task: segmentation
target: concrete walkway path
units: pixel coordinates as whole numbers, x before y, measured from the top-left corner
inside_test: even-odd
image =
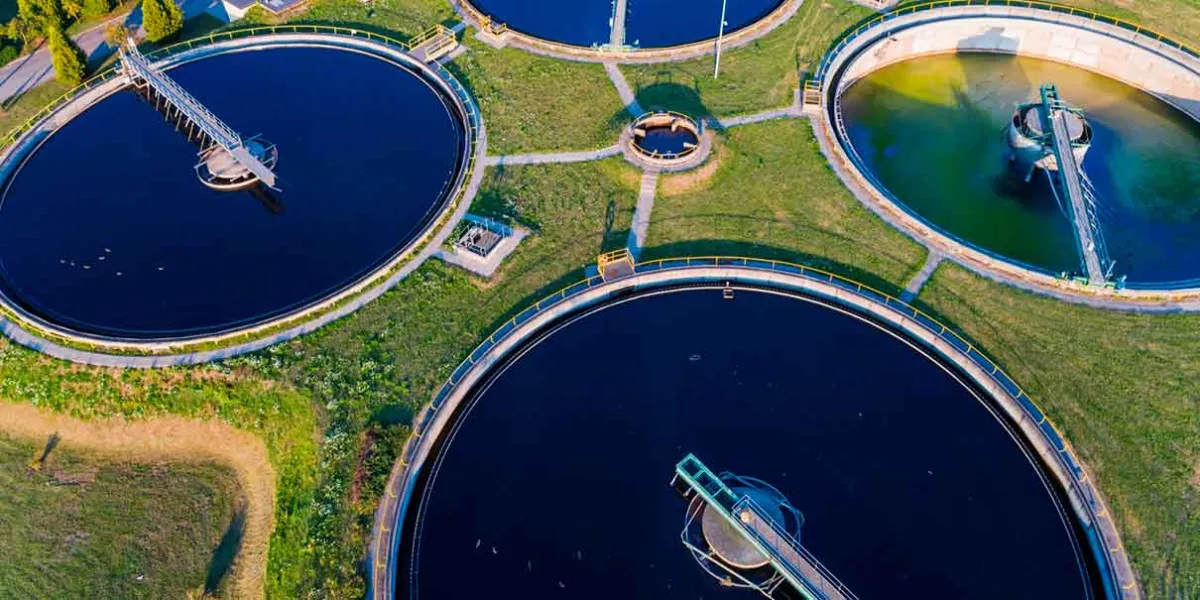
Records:
[[[0,68],[0,106],[6,109],[17,99],[32,88],[53,78],[54,74],[48,47],[45,43],[30,54],[19,58]],[[141,6],[128,13],[118,15],[82,32],[75,34],[72,38],[81,48],[87,57],[88,64],[93,67],[108,57],[112,51],[105,43],[105,30],[112,22],[122,22],[128,27],[142,33],[141,24]],[[185,19],[191,18],[221,6],[220,0],[181,0]]]
[[[628,248],[636,260],[639,256],[644,245],[650,223],[650,219],[657,192],[658,170],[645,170],[640,183],[639,195],[635,210],[627,243]]]
[[[934,251],[930,251],[924,265],[913,277],[908,283],[899,298],[906,303],[911,303],[917,296],[941,263],[946,257],[939,252]]]
[[[784,108],[773,109],[751,114],[722,118],[717,121],[721,128],[727,129],[738,126],[785,118],[802,118],[806,116],[803,112],[802,107],[799,102],[799,97],[797,93],[796,100],[792,104]]]
[[[615,49],[623,47],[625,43],[626,18],[628,13],[628,0],[614,0],[614,12],[612,18],[612,22],[610,36],[610,46]]]
[[[620,146],[615,144],[598,150],[569,152],[521,154],[517,155],[487,156],[482,162],[486,166],[523,165],[557,163],[569,163],[593,161],[616,156],[621,153]]]
[[[621,99],[627,111],[635,118],[646,113],[636,99],[636,95],[617,65],[612,62],[604,62],[605,71],[616,88]]]

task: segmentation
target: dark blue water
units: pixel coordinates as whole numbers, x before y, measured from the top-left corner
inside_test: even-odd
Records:
[[[614,0],[470,0],[478,9],[515,30],[546,39],[579,46],[603,45],[609,43],[614,6]],[[644,48],[666,47],[706,40],[717,36],[723,0],[627,0],[626,43]],[[781,4],[782,0],[729,0],[726,14],[726,33],[748,26],[764,17]]]
[[[0,279],[5,293],[36,313],[69,327],[98,334],[145,338],[215,331],[279,314],[326,296],[378,267],[414,238],[439,206],[457,170],[463,129],[439,95],[415,74],[377,59],[343,51],[291,48],[223,55],[173,69],[169,74],[242,135],[262,134],[281,149],[273,211],[247,192],[215,192],[201,184],[193,171],[198,150],[132,91],[115,94],[79,116],[48,140],[16,177],[0,208]]]
[[[723,0],[628,0],[627,42],[645,48],[668,47],[718,37]],[[763,18],[781,4],[783,0],[728,0],[726,7],[726,34],[747,26]]]
[[[435,479],[416,552],[420,598],[491,597],[498,589],[511,598],[752,598],[753,593],[723,588],[696,565],[679,540],[686,505],[669,485],[675,463],[691,451],[714,470],[761,478],[780,489],[806,517],[801,542],[861,598],[1079,599],[1091,597],[1090,585],[1078,562],[1072,536],[1041,476],[1001,423],[964,387],[929,359],[869,325],[826,308],[789,298],[742,291],[730,302],[714,289],[642,298],[589,315],[546,338],[495,380],[464,419]],[[411,597],[412,574],[402,560],[401,596]],[[411,532],[403,549],[412,552]]]
[[[646,151],[662,154],[678,154],[684,152],[687,144],[695,145],[698,141],[696,135],[687,129],[682,128],[672,131],[670,127],[656,127],[646,129],[646,135],[636,141],[637,145]]]

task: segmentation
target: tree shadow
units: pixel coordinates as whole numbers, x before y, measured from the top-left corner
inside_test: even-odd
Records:
[[[411,424],[415,415],[412,407],[407,405],[399,404],[386,404],[377,408],[372,415],[370,419],[371,423],[386,427],[401,425],[407,426]]]
[[[215,594],[228,574],[238,554],[245,531],[245,507],[243,506],[237,509],[220,542],[212,554],[206,576],[204,589],[206,595]]]
[[[715,118],[701,98],[697,79],[691,75],[668,67],[657,73],[655,82],[647,86],[638,86],[635,90],[636,99],[644,110],[655,112],[660,111],[672,111],[684,114],[698,121],[715,122]]]

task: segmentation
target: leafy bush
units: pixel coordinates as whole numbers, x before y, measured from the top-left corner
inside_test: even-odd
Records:
[[[48,26],[46,32],[53,65],[58,80],[72,86],[82,83],[86,72],[86,58],[80,47],[64,33],[61,27],[55,26]]]
[[[14,60],[19,56],[19,50],[15,45],[5,44],[0,49],[0,66],[5,65]]]
[[[100,17],[109,13],[113,8],[113,2],[110,0],[83,0],[82,11],[82,17],[86,19]]]
[[[159,42],[177,34],[182,29],[183,15],[179,6],[175,4],[174,0],[143,0],[143,6],[144,28],[146,32],[146,39],[151,42]]]

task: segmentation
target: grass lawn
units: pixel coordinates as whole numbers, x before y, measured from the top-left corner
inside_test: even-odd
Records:
[[[1094,473],[1121,526],[1123,537],[1148,597],[1162,599],[1191,598],[1200,592],[1200,360],[1200,315],[1139,315],[1095,310],[1036,296],[993,283],[950,263],[943,263],[918,299],[980,345],[1018,381],[1060,427]]]
[[[695,116],[725,116],[785,106],[791,103],[799,81],[799,73],[814,69],[827,48],[840,33],[857,21],[871,14],[870,10],[842,0],[814,0],[804,2],[794,17],[771,33],[750,44],[722,53],[720,78],[713,80],[714,59],[710,56],[680,63],[622,66],[622,71],[637,93],[639,102],[647,109],[671,109]]]
[[[289,598],[313,584],[308,534],[317,465],[316,415],[308,395],[283,382],[267,381],[245,371],[236,371],[224,365],[185,369],[145,370],[111,370],[69,365],[0,339],[0,401],[26,402],[45,409],[82,418],[121,416],[136,418],[170,414],[195,418],[215,418],[262,437],[276,472],[275,528],[271,538],[267,584],[267,590]],[[96,565],[96,577],[103,574],[104,565]]]
[[[214,464],[130,464],[109,462],[62,449],[52,450],[38,473],[29,470],[29,462],[42,453],[43,445],[0,436],[0,557],[0,596],[35,598],[178,598],[204,591],[208,578],[219,592],[218,566],[212,557],[237,515],[238,480],[232,472]]]
[[[587,150],[608,146],[617,143],[621,128],[629,120],[615,88],[600,65],[556,60],[513,49],[496,50],[469,38],[466,43],[470,51],[453,61],[449,68],[460,81],[471,90],[482,111],[488,136],[490,154],[510,154],[545,151]]]
[[[842,185],[823,160],[807,120],[791,119],[738,127],[728,131],[718,144],[719,165],[710,176],[693,181],[692,174],[663,177],[653,213],[644,257],[649,258],[685,255],[733,255],[775,258],[825,268],[880,287],[887,291],[896,291],[922,266],[926,251],[870,213]]]

